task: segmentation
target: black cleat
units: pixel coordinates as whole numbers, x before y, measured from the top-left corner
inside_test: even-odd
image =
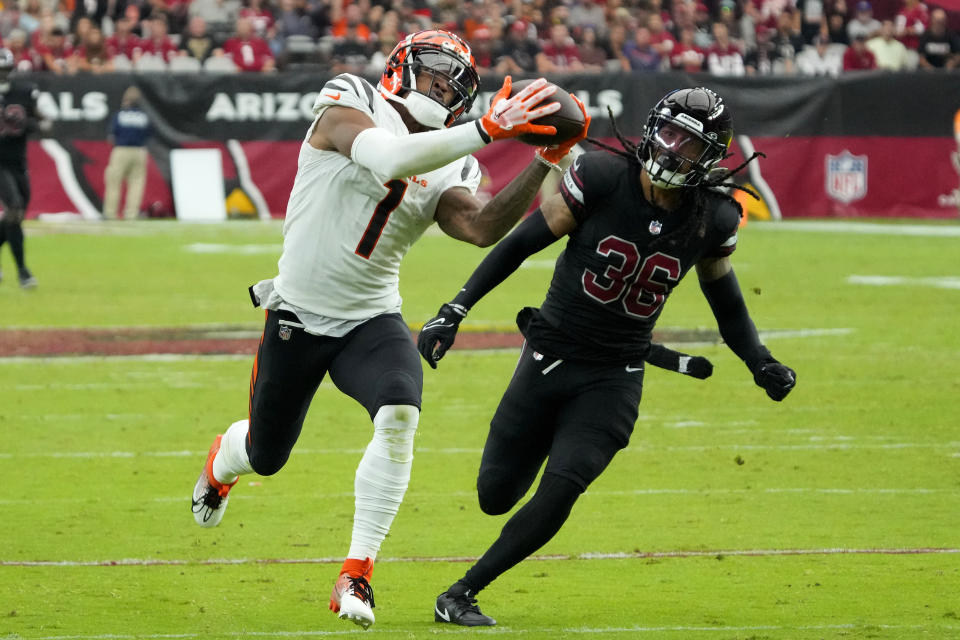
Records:
[[[495,620],[483,614],[477,605],[477,600],[467,594],[461,595],[454,595],[444,592],[437,597],[435,608],[435,621],[451,623],[463,626],[492,626],[496,624]]]
[[[24,268],[19,270],[19,284],[22,289],[32,289],[37,287],[37,280],[28,269]]]

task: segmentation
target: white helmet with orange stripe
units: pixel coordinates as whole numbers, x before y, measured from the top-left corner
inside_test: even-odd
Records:
[[[411,34],[396,45],[388,59],[378,89],[385,98],[404,105],[411,116],[424,126],[437,129],[451,126],[460,116],[469,111],[477,94],[479,79],[474,58],[468,44],[455,34],[440,30],[427,30]],[[418,88],[417,78],[429,73],[430,81],[425,91]],[[450,89],[451,96],[445,98],[436,87],[439,82]]]

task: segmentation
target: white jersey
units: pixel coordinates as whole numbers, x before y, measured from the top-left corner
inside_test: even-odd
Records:
[[[400,311],[399,269],[402,258],[433,221],[440,194],[453,187],[463,187],[475,194],[481,178],[479,163],[470,155],[428,173],[394,180],[376,174],[338,152],[318,150],[307,142],[320,116],[330,106],[350,107],[366,113],[377,126],[400,136],[409,134],[399,114],[367,80],[343,73],[325,84],[313,107],[316,116],[301,146],[296,177],[289,199],[284,226],[284,246],[273,288],[287,305],[333,321],[329,324],[352,325],[381,314]]]

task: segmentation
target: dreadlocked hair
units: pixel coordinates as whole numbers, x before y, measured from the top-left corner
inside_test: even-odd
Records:
[[[675,246],[684,243],[695,233],[701,237],[706,233],[705,225],[706,195],[709,192],[725,198],[732,202],[742,216],[742,207],[734,198],[720,189],[743,191],[758,201],[760,196],[751,189],[727,180],[744,169],[753,161],[759,157],[767,157],[762,152],[754,152],[749,158],[733,169],[715,167],[695,186],[686,190],[681,208],[689,206],[693,211],[679,227],[672,232],[653,241],[649,245],[651,249],[667,245]],[[613,131],[623,149],[618,149],[597,139],[587,137],[586,141],[598,147],[625,158],[636,166],[642,167],[639,157],[639,145],[632,142],[623,135],[617,126],[612,110],[608,105],[607,109]],[[721,161],[730,157],[734,154],[727,153]]]

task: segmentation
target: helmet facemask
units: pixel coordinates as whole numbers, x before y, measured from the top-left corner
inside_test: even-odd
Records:
[[[397,75],[401,78],[401,86],[394,92],[385,93],[385,97],[403,104],[415,120],[424,126],[437,129],[449,126],[470,109],[476,96],[479,80],[468,49],[460,51],[452,40],[448,42],[438,38],[431,38],[432,42],[412,40],[397,46],[387,64],[386,78]],[[449,95],[445,95],[444,87],[449,89]]]
[[[719,140],[716,133],[705,133],[703,123],[687,113],[671,114],[669,109],[652,112],[645,128],[643,140],[637,151],[638,158],[650,177],[652,183],[659,188],[670,189],[681,187],[696,186],[718,162],[724,158],[729,140]]]

